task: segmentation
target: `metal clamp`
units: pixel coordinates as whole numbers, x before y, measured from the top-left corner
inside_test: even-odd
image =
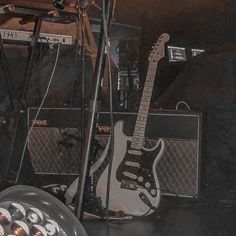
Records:
[[[4,14],[11,13],[14,11],[15,7],[13,4],[10,4],[0,7],[0,14]]]

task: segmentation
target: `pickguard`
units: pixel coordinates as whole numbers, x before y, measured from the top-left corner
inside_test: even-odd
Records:
[[[110,187],[110,194],[109,209],[114,212],[121,211],[128,215],[141,216],[145,214],[151,214],[153,211],[152,207],[157,208],[160,201],[160,188],[158,178],[156,172],[156,168],[157,164],[164,152],[164,140],[159,139],[155,148],[149,149],[143,148],[137,152],[133,152],[130,148],[131,137],[126,136],[123,131],[123,121],[116,122],[114,129],[114,154],[111,172]],[[101,199],[102,206],[106,208],[106,198],[108,170],[108,166],[106,166],[99,178],[96,185],[96,196]],[[131,161],[141,153],[139,162],[141,169],[140,171],[134,163],[135,166],[126,168],[127,161]],[[139,182],[140,178],[139,179],[134,176],[139,174],[143,175],[143,181]],[[103,153],[103,155],[109,157],[109,153]],[[146,202],[142,199],[148,200]],[[137,153],[134,155],[131,153]]]
[[[140,151],[132,150],[131,146],[131,142],[132,141],[128,140],[127,147],[127,151],[121,163],[118,167],[116,172],[116,176],[117,180],[121,183],[121,187],[133,190],[140,188],[146,189],[154,198],[157,193],[157,188],[153,172],[153,166],[154,162],[161,150],[161,145],[159,145],[154,149],[147,150],[141,149]]]

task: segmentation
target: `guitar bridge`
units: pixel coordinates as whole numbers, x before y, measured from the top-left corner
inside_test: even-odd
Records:
[[[133,190],[133,191],[137,190],[137,183],[133,181],[122,180],[121,183],[121,188],[124,189]]]

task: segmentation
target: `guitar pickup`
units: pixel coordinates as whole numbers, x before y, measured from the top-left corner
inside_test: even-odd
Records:
[[[133,190],[133,191],[137,190],[137,183],[133,181],[122,180],[121,183],[121,188],[124,189]]]

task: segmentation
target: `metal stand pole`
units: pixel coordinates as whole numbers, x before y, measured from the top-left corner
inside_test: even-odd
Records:
[[[81,46],[80,53],[81,71],[81,153],[83,153],[83,147],[85,139],[85,58],[86,54],[85,35],[85,28],[84,19],[85,9],[81,9]]]
[[[6,55],[4,49],[4,45],[2,37],[0,32],[0,49],[1,61],[1,65],[3,72],[4,77],[6,82],[7,87],[10,100],[11,104],[11,110],[12,108],[15,112],[16,111],[15,96],[15,90],[12,81],[12,77],[11,79],[9,68],[7,62]]]
[[[54,11],[44,14],[40,15],[36,17],[32,38],[31,45],[29,53],[28,65],[26,71],[23,91],[19,94],[17,98],[16,98],[19,105],[17,109],[17,113],[16,122],[14,130],[12,142],[9,155],[5,169],[5,173],[3,179],[3,186],[5,187],[7,184],[8,180],[8,176],[10,168],[12,156],[13,156],[13,152],[17,137],[18,129],[19,126],[23,124],[23,128],[24,126],[24,120],[26,112],[25,113],[26,107],[25,100],[27,96],[30,83],[30,79],[36,56],[37,52],[38,39],[39,37],[42,21],[44,19],[52,16],[56,16]]]
[[[19,106],[16,121],[14,133],[9,155],[7,162],[3,179],[3,187],[7,186],[8,178],[13,152],[14,147],[15,145],[18,128],[23,119],[25,112],[24,113],[25,108],[25,104],[24,102],[26,98],[29,84],[29,81],[31,73],[36,52],[36,43],[38,40],[38,38],[41,26],[41,19],[39,19],[35,24],[32,42],[31,44],[31,48],[29,56],[29,61],[26,73],[25,79],[23,92],[20,94],[20,98],[18,98]]]
[[[92,143],[94,136],[94,132],[97,119],[97,103],[100,85],[104,70],[105,60],[105,40],[103,22],[101,24],[101,31],[100,35],[98,52],[95,70],[96,83],[95,90],[92,102],[91,110],[89,110],[88,124],[87,131],[85,139],[83,153],[81,162],[81,166],[79,174],[79,179],[77,192],[76,199],[76,205],[75,212],[78,219],[82,221],[83,219],[83,203],[85,190],[85,186],[86,180],[88,176],[89,170],[89,161],[92,147]],[[105,8],[106,10],[107,22],[110,22],[112,7],[112,0],[105,0],[106,7]]]

